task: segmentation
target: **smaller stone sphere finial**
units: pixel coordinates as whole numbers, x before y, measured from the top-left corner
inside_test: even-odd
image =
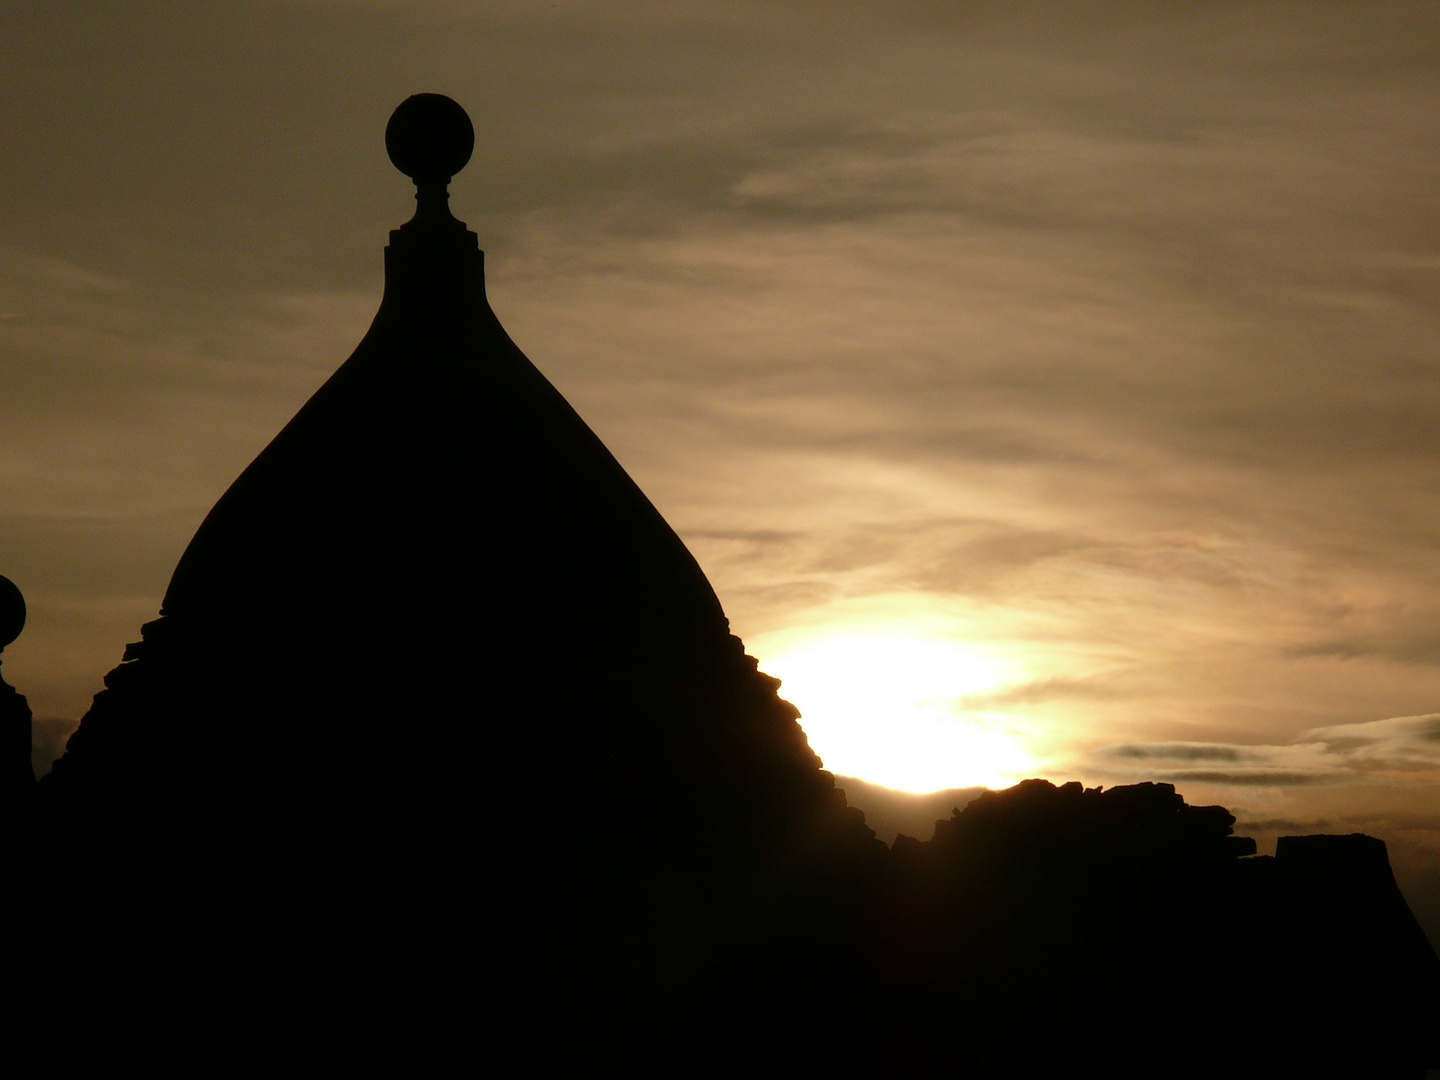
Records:
[[[423,93],[410,96],[395,109],[386,127],[385,142],[390,159],[399,170],[420,184],[445,184],[468,163],[474,147],[474,128],[464,109],[452,99],[441,94]]]
[[[26,621],[27,611],[22,592],[7,578],[0,575],[0,651],[20,636]]]

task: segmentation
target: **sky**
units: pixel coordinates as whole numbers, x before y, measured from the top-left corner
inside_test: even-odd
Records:
[[[486,248],[489,298],[511,335],[589,421],[693,550],[750,650],[784,685],[827,768],[909,791],[1006,784],[1030,775],[1089,783],[1172,782],[1193,803],[1224,803],[1266,850],[1281,833],[1363,831],[1385,838],[1402,885],[1434,935],[1440,922],[1440,297],[1440,8],[1425,2],[994,3],[701,0],[553,3],[14,0],[0,14],[0,569],[26,592],[31,624],[4,656],[4,676],[30,698],[41,738],[58,744],[158,604],[176,560],[213,501],[362,337],[379,299],[386,232],[410,216],[411,188],[384,157],[384,121],[408,93],[449,93],[471,112],[478,142],[451,200]]]

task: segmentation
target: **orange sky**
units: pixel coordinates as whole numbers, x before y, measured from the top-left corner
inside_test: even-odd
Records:
[[[378,301],[385,232],[409,216],[409,186],[385,161],[380,134],[394,104],[420,89],[452,94],[475,118],[478,148],[452,199],[487,249],[491,300],[510,333],[587,418],[695,551],[752,652],[780,666],[818,641],[921,639],[937,674],[925,700],[886,702],[884,683],[930,678],[888,660],[848,700],[873,703],[876,747],[915,744],[937,786],[975,781],[961,760],[977,729],[1024,752],[1017,769],[1094,783],[1171,778],[1191,800],[1231,805],[1252,833],[1361,829],[1386,838],[1412,894],[1440,896],[1440,360],[1440,8],[1422,3],[1069,4],[809,3],[345,3],[50,3],[0,8],[0,569],[27,592],[32,622],[3,667],[42,717],[75,719],[158,603],[173,564],[212,501],[359,340]],[[927,748],[920,728],[964,736]],[[881,772],[882,749],[853,750]]]

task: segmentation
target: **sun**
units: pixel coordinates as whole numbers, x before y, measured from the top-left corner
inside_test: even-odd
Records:
[[[916,793],[965,786],[1004,787],[1028,776],[1033,764],[1012,718],[997,712],[969,708],[965,702],[1011,681],[1007,663],[978,648],[947,639],[891,632],[858,631],[786,634],[765,651],[761,669],[782,680],[781,696],[798,706],[807,737],[829,771]]]

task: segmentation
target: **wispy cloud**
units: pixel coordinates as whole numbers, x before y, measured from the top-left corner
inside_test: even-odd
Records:
[[[1282,745],[1228,744],[1172,741],[1107,745],[1094,752],[1090,768],[1117,777],[1260,788],[1324,785],[1440,782],[1440,713],[1316,728],[1301,734],[1295,742]]]

